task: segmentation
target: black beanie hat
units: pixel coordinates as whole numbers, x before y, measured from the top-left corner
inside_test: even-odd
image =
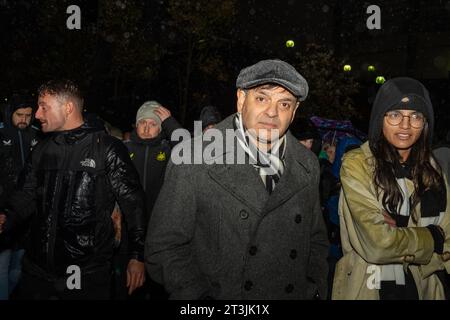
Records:
[[[312,126],[310,122],[306,119],[302,118],[296,118],[290,126],[289,129],[292,134],[297,140],[318,139],[320,138],[319,133],[318,133],[316,128]]]
[[[220,122],[222,117],[217,107],[209,105],[202,108],[200,115],[200,119],[202,122],[202,129],[203,129],[212,124],[212,125],[216,124]]]
[[[422,83],[414,79],[405,77],[400,77],[389,80],[382,85],[377,94],[371,112],[369,130],[369,144],[372,144],[379,139],[382,131],[384,116],[386,112],[394,110],[414,110],[423,113],[428,123],[430,143],[433,135],[434,119],[434,113],[429,93]]]

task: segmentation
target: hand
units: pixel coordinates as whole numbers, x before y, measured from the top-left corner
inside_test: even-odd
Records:
[[[161,120],[161,122],[163,122],[168,118],[171,116],[171,112],[166,108],[161,106],[154,110],[154,113],[158,115]]]
[[[385,223],[386,223],[392,227],[397,227],[396,225],[396,221],[385,211],[383,211],[383,215]]]
[[[136,289],[140,287],[144,284],[145,280],[145,270],[144,263],[139,261],[135,259],[131,259],[129,262],[127,269],[127,286],[129,289],[128,294],[131,295],[134,291]]]
[[[114,230],[115,234],[115,240],[116,242],[120,242],[121,238],[121,226],[122,216],[119,208],[116,206],[113,211],[112,215],[111,216],[113,223]]]
[[[0,232],[1,234],[3,230],[3,226],[6,221],[6,215],[4,214],[0,214]]]

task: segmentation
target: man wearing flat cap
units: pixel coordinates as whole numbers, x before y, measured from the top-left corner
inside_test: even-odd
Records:
[[[264,60],[242,70],[237,79],[237,112],[224,120],[208,132],[222,133],[227,147],[205,159],[201,164],[177,163],[171,159],[166,172],[165,183],[153,210],[146,241],[146,266],[151,277],[164,285],[171,299],[271,299],[314,299],[326,297],[327,264],[326,260],[328,244],[319,204],[319,165],[316,157],[293,137],[288,129],[301,102],[306,99],[308,92],[308,83],[289,63],[278,60]],[[192,140],[180,143],[173,151],[172,156],[188,144],[205,143],[203,137],[196,137]],[[228,130],[234,132],[235,148],[228,148]],[[240,154],[245,154],[245,163],[230,161]]]

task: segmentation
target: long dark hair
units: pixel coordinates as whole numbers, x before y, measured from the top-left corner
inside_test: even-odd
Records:
[[[383,192],[382,203],[383,207],[388,213],[397,214],[398,207],[403,201],[403,196],[396,180],[394,167],[400,160],[400,156],[396,148],[389,143],[381,131],[379,139],[375,143],[371,144],[371,149],[374,156],[375,167],[373,180],[375,184],[378,200]],[[415,224],[419,220],[414,209],[419,202],[421,197],[425,191],[432,189],[438,190],[442,182],[442,175],[441,170],[431,151],[428,123],[425,122],[421,135],[418,140],[412,147],[408,160],[412,164],[411,173],[414,186],[414,192],[411,197],[412,218]],[[434,164],[431,163],[433,158]]]

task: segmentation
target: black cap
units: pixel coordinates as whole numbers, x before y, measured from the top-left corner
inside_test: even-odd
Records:
[[[236,82],[236,87],[240,89],[249,89],[261,85],[271,83],[277,84],[283,87],[289,91],[301,101],[305,100],[309,92],[308,84],[304,77],[299,74],[293,66],[281,60],[276,59],[274,60],[263,60],[253,65],[243,69],[240,72]]]
[[[430,134],[429,136],[431,140],[433,135],[434,119],[434,113],[429,93],[422,83],[414,79],[405,77],[400,77],[389,80],[382,85],[377,94],[373,105],[370,119],[369,132],[369,142],[374,142],[378,140],[381,134],[384,116],[386,112],[394,110],[414,110],[423,113],[427,120]]]

